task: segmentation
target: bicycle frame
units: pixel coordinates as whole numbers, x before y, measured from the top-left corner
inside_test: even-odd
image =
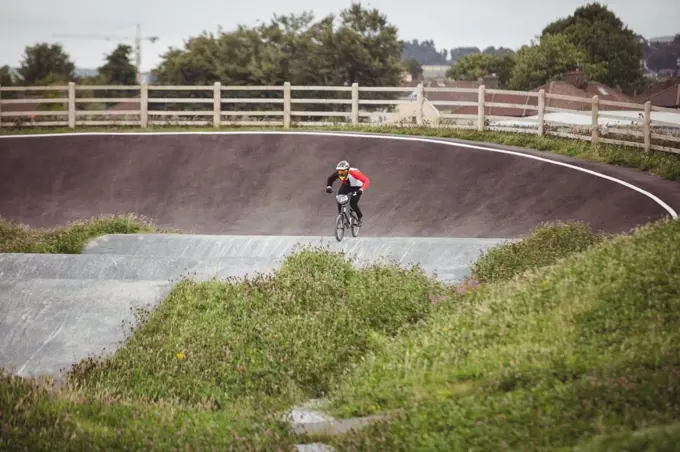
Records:
[[[336,220],[336,240],[341,241],[344,235],[344,229],[351,227],[353,237],[357,237],[359,228],[356,224],[356,214],[349,203],[352,195],[338,194],[336,197],[336,201],[341,205],[341,211]],[[338,229],[343,231],[338,235]],[[342,217],[342,222],[340,222],[340,217]]]
[[[343,215],[345,222],[345,227],[349,226],[351,221],[350,215],[354,211],[349,203],[351,195],[341,194],[336,195],[336,200],[341,206],[341,214]]]

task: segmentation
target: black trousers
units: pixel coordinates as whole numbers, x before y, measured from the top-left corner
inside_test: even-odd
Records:
[[[358,205],[362,192],[358,192],[355,196],[350,196],[350,205],[357,215],[357,219],[361,219],[363,215]],[[352,187],[345,184],[341,184],[337,194],[349,194],[357,191],[362,187]],[[341,211],[341,205],[337,202],[338,213],[342,212]]]

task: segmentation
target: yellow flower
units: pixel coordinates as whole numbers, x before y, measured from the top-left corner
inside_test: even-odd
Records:
[[[185,356],[184,353],[180,352],[178,353],[177,354],[177,358],[181,360],[184,359]]]

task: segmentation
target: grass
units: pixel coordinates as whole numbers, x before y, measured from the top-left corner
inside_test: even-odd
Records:
[[[466,130],[445,127],[387,126],[368,126],[354,127],[337,125],[326,127],[304,127],[289,129],[272,126],[250,127],[223,127],[217,130],[293,130],[338,131],[410,135],[457,139],[498,144],[526,148],[598,162],[641,170],[668,180],[680,181],[680,153],[672,153],[652,151],[648,153],[638,148],[600,143],[596,145],[584,141],[551,136],[540,136],[526,133]],[[138,132],[171,131],[216,131],[211,127],[184,127],[166,126],[143,129],[134,127],[80,127],[76,129],[62,128],[33,128],[29,129],[13,128],[0,129],[0,135],[19,134],[84,132],[121,132],[125,131]]]
[[[146,219],[133,215],[105,215],[82,221],[75,221],[60,227],[48,229],[37,229],[5,220],[0,218],[0,253],[47,253],[80,254],[89,240],[105,234],[119,234],[165,232],[172,232],[174,231],[157,228]]]
[[[345,417],[392,411],[399,413],[392,420],[340,439],[328,440],[339,450],[671,450],[680,438],[680,254],[676,253],[680,234],[680,222],[662,221],[635,231],[630,235],[610,237],[588,246],[576,246],[553,264],[516,273],[508,270],[494,281],[463,294],[450,293],[424,323],[401,336],[385,342],[349,371],[341,385],[330,393],[329,412]]]
[[[506,243],[492,248],[474,262],[471,268],[471,279],[481,283],[504,281],[508,280],[528,270],[542,267],[553,264],[559,260],[576,252],[583,251],[600,242],[607,236],[603,234],[593,232],[585,222],[552,222],[539,224],[524,240]]]
[[[0,386],[0,410],[4,424],[0,448],[43,450],[55,448],[111,449],[116,448],[166,450],[177,448],[235,450],[289,450],[296,440],[290,428],[279,419],[292,404],[323,396],[338,382],[345,369],[386,338],[393,337],[424,319],[433,307],[430,297],[443,293],[444,288],[417,267],[403,269],[389,264],[357,270],[346,256],[323,249],[303,248],[287,259],[276,275],[261,275],[242,281],[181,282],[154,312],[140,314],[141,325],[111,359],[90,358],[72,367],[63,387],[33,385],[19,379],[6,378]]]

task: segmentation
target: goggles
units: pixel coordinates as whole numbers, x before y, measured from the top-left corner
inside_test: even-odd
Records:
[[[348,170],[338,170],[338,175],[342,178],[346,177],[348,173]]]

